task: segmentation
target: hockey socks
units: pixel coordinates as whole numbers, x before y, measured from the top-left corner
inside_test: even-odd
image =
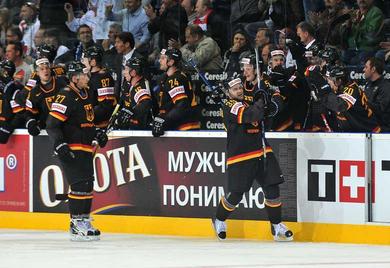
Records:
[[[227,197],[224,196],[222,197],[216,212],[216,218],[221,221],[225,221],[229,216],[235,209],[237,205],[241,200],[243,195],[243,193],[229,193]]]
[[[265,201],[265,205],[269,220],[272,224],[277,224],[281,222],[282,208],[282,204],[280,200],[281,199],[275,199],[271,200],[267,199]]]

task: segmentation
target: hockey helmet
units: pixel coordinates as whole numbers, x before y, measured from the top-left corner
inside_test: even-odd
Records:
[[[144,70],[144,62],[141,58],[137,57],[133,57],[126,61],[125,66],[129,67],[131,69],[136,71],[138,75],[139,74],[143,74]]]
[[[339,65],[334,65],[336,66],[332,66],[326,73],[326,75],[328,78],[335,79],[345,79],[346,77],[346,71],[344,67]]]
[[[336,49],[331,47],[328,47],[324,49],[319,51],[318,55],[321,59],[326,61],[326,62],[331,64],[335,64],[335,62],[339,59],[339,55],[337,50]]]
[[[256,68],[256,55],[252,54],[247,56],[246,56],[242,58],[240,62],[242,67],[245,64],[252,65],[255,70]],[[262,69],[263,63],[262,58],[259,58],[258,63],[260,70]]]
[[[0,62],[0,73],[1,77],[6,78],[12,78],[16,70],[15,64],[12,61],[8,60],[4,60]]]
[[[166,49],[162,49],[161,52],[162,55],[165,55],[169,58],[167,59],[172,59],[176,62],[174,63],[178,63],[180,62],[182,58],[182,54],[180,50],[175,48],[170,48]]]
[[[73,75],[81,74],[85,74],[88,73],[88,69],[86,68],[84,64],[83,64],[79,61],[74,61],[70,63],[69,63],[67,67],[67,70],[68,78],[71,79]]]
[[[103,51],[101,47],[94,45],[89,47],[85,50],[85,54],[84,56],[89,59],[95,59],[98,63],[102,62],[103,55]]]
[[[228,77],[225,82],[225,87],[227,90],[233,87],[238,84],[243,85],[242,79],[240,75],[235,75]]]
[[[38,59],[43,58],[47,58],[51,64],[53,62],[56,56],[57,51],[53,45],[45,44],[43,44],[37,48],[37,57]]]

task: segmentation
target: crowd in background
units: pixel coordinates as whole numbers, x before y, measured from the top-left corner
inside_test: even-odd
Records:
[[[80,0],[66,1],[56,0],[20,1],[2,0],[0,6],[0,58],[12,61],[16,68],[14,79],[23,85],[27,83],[33,71],[38,48],[45,43],[55,48],[54,65],[64,65],[75,60],[81,60],[87,48],[98,44],[103,50],[103,66],[109,69],[116,81],[121,81],[125,62],[135,54],[147,59],[149,72],[158,72],[160,52],[163,48],[175,48],[181,50],[183,62],[194,60],[202,72],[226,72],[230,75],[241,72],[241,59],[253,53],[256,48],[260,53],[264,70],[268,65],[271,51],[282,50],[285,54],[284,68],[299,68],[288,43],[299,44],[307,50],[316,52],[315,46],[335,48],[340,64],[363,66],[369,58],[375,57],[390,63],[390,1],[358,0],[183,0]],[[120,95],[121,83],[116,83],[116,95]],[[131,37],[125,34],[120,33],[131,33]]]

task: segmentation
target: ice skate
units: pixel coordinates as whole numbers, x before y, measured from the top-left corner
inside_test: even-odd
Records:
[[[212,224],[215,232],[219,240],[224,240],[226,237],[226,223],[215,218],[212,218]]]
[[[271,232],[275,241],[281,242],[288,241],[292,241],[293,239],[293,235],[292,231],[287,228],[283,223],[278,223],[280,224],[271,224]]]
[[[93,220],[89,217],[76,217],[71,219],[70,226],[70,231],[71,241],[95,241],[100,240],[100,231],[92,226],[91,221]]]

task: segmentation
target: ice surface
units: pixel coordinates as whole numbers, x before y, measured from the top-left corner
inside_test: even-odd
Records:
[[[390,246],[357,245],[347,244],[317,243],[255,241],[251,240],[228,240],[221,242],[216,239],[118,234],[103,234],[101,241],[91,242],[70,242],[68,233],[64,232],[13,230],[0,230],[0,268],[13,268],[47,267],[54,268],[107,268],[136,267],[207,268],[224,267],[228,268],[251,267],[333,267],[390,267]]]

